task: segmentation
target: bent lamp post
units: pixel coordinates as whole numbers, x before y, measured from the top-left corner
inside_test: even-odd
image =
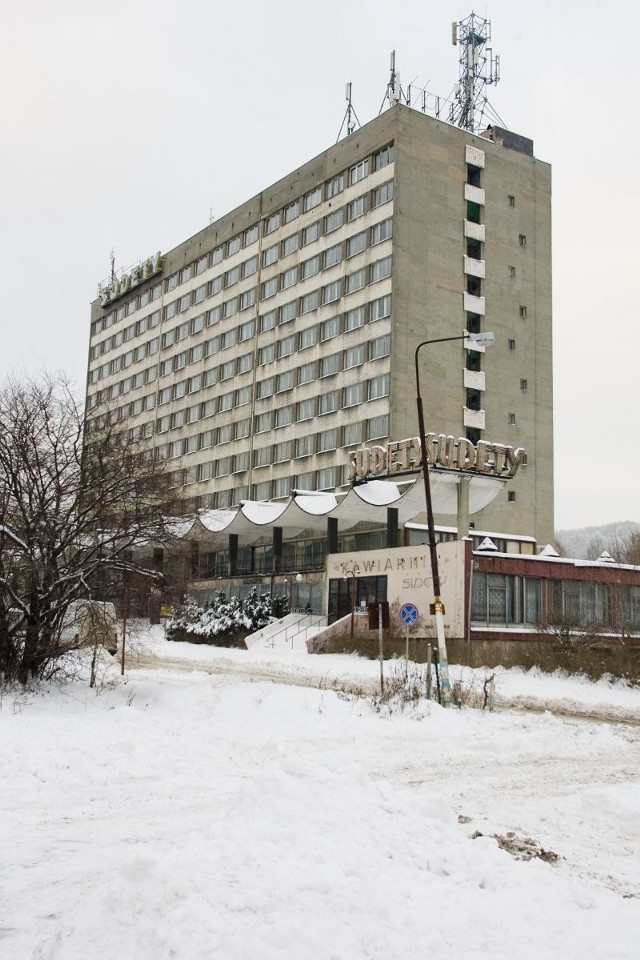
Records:
[[[488,346],[496,342],[493,332],[471,333],[464,331],[461,335],[427,340],[419,343],[415,350],[416,398],[424,483],[430,558],[434,594],[433,611],[435,616],[436,636],[439,654],[441,682],[444,706],[448,707],[451,702],[451,691],[444,625],[444,608],[441,597],[441,591],[429,473],[426,451],[426,442],[424,416],[420,389],[418,355],[421,348],[431,344],[464,340]]]

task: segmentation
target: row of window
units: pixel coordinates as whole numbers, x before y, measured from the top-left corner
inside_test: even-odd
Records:
[[[391,315],[392,300],[389,294],[368,303],[361,305],[280,340],[278,344],[267,345],[259,350],[258,363],[266,364],[335,337]],[[252,338],[255,331],[255,320],[250,320],[207,341],[202,342],[160,363],[160,377],[165,376]],[[154,365],[120,381],[88,398],[88,408],[92,409],[100,403],[105,403],[155,380],[158,375],[158,367]],[[252,369],[253,353],[248,353],[201,374],[200,387],[209,386],[238,373],[242,373]],[[88,382],[92,384],[125,368],[129,364],[123,362],[123,356],[134,362],[128,353],[100,366],[90,373]],[[189,337],[197,317],[163,334],[162,344],[164,348]],[[284,322],[286,306],[261,316],[261,331],[272,329],[279,322]],[[370,342],[369,360],[388,355],[388,338],[382,337]],[[345,352],[345,367],[358,366],[356,347],[354,353]],[[185,393],[195,392],[197,381],[194,376]],[[155,352],[157,346],[148,345],[149,352]]]
[[[266,237],[279,228],[297,219],[301,212],[311,211],[325,199],[332,199],[343,191],[346,182],[352,185],[367,177],[370,169],[379,170],[393,161],[393,145],[391,144],[327,181],[263,220],[263,232]],[[175,272],[164,280],[164,291],[168,293],[232,256],[242,249],[251,247],[259,238],[259,226],[255,224],[242,232]],[[99,333],[157,299],[163,294],[161,281],[94,322],[91,335]],[[324,222],[325,232],[329,232],[342,224],[345,216],[351,220],[363,214],[369,205],[375,206],[392,197],[392,184],[387,184],[367,195],[348,205],[348,210],[343,209],[342,218],[329,215]],[[320,236],[320,221],[305,230],[282,243],[283,256],[297,249],[297,242],[308,243]],[[268,257],[273,257],[273,247]],[[274,260],[266,259],[264,265]]]

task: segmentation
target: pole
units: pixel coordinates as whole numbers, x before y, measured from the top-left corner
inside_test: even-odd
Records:
[[[380,675],[380,683],[381,695],[384,695],[384,678],[383,667],[384,661],[383,638],[383,623],[382,604],[378,602],[378,623],[379,645]]]
[[[432,646],[430,642],[427,646],[427,661],[426,684],[426,694],[427,700],[431,700],[432,674]]]
[[[125,655],[126,633],[128,613],[128,585],[125,581],[123,601],[123,616],[122,639],[121,662],[121,675],[124,675],[125,669]]]

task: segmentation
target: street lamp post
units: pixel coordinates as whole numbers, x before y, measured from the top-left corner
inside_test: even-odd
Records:
[[[350,588],[350,637],[352,641],[354,637],[354,622],[355,600],[355,594],[357,579],[357,575],[359,571],[357,564],[353,570],[346,571],[344,575],[344,579],[351,579]]]
[[[300,583],[303,579],[302,574],[296,571],[292,571],[287,575],[286,580],[288,587],[288,594],[289,612],[291,612],[293,607],[292,599],[293,599],[293,582]]]
[[[491,345],[496,341],[492,332],[472,333],[465,331],[461,335],[427,340],[418,344],[415,351],[416,398],[426,507],[430,558],[434,594],[433,611],[435,615],[437,644],[439,653],[441,684],[443,695],[443,706],[448,707],[451,701],[451,691],[444,625],[444,606],[442,602],[431,492],[426,447],[424,416],[420,389],[418,355],[421,348],[429,344],[465,340],[480,344]]]

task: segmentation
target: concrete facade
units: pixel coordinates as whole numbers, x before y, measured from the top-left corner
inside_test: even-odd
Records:
[[[416,435],[414,349],[421,340],[457,335],[464,330],[494,330],[497,345],[487,351],[459,342],[434,345],[421,351],[421,384],[428,431],[524,447],[528,460],[491,505],[473,518],[478,528],[531,535],[544,544],[553,538],[550,168],[527,151],[528,141],[503,137],[473,135],[399,104],[180,245],[105,288],[92,307],[87,396],[88,419],[113,416],[135,435],[155,446],[187,508],[225,508],[245,499],[285,498],[292,489],[333,489],[346,483],[348,450]]]

